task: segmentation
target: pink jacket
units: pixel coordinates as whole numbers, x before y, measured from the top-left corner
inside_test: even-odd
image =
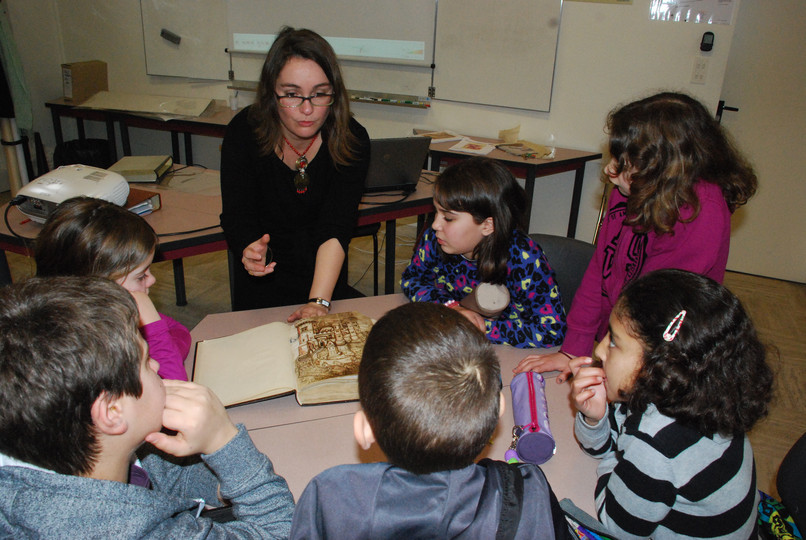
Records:
[[[160,314],[161,320],[143,326],[140,330],[149,347],[150,357],[157,361],[160,365],[158,373],[163,379],[188,380],[187,373],[184,366],[184,361],[188,354],[191,342],[191,336],[187,328],[177,321],[163,314]]]
[[[607,332],[609,315],[623,286],[640,275],[662,268],[677,268],[700,273],[721,283],[724,277],[730,242],[730,212],[719,186],[701,180],[694,188],[700,203],[700,212],[693,221],[685,223],[679,221],[670,234],[658,235],[653,232],[637,234],[623,223],[626,216],[626,197],[614,189],[610,197],[609,207],[600,230],[594,255],[573,300],[567,319],[568,328],[562,347],[563,351],[576,356],[591,354],[594,340],[601,340]],[[692,215],[692,209],[686,206],[681,209],[680,216],[684,220]]]

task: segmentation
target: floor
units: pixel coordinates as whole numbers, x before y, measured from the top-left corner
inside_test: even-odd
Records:
[[[743,302],[756,324],[762,339],[770,345],[769,361],[777,375],[775,398],[768,417],[757,425],[750,434],[757,464],[759,489],[777,496],[774,484],[778,466],[788,449],[806,429],[806,415],[803,410],[806,399],[806,321],[806,285],[729,272],[724,282]],[[226,256],[224,252],[185,258],[185,269],[188,306],[175,306],[172,266],[169,262],[156,263],[152,268],[157,282],[150,293],[158,309],[192,328],[207,314],[230,311]],[[353,239],[349,255],[349,283],[366,295],[372,294],[372,237]],[[416,235],[416,220],[412,218],[398,222],[397,237],[396,283],[411,256]],[[13,277],[16,281],[35,272],[32,260],[14,254],[7,254]],[[380,256],[380,290],[383,291],[383,255]],[[381,254],[384,249],[384,227],[379,232]]]

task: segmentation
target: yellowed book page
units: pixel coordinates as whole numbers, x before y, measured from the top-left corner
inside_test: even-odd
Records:
[[[295,323],[297,344],[294,348],[296,354],[297,398],[301,404],[329,401],[357,400],[357,374],[365,342],[373,323],[372,319],[356,312],[347,312],[309,319]]]
[[[295,375],[289,337],[290,325],[280,322],[275,322],[229,336],[202,341],[197,346],[194,373],[194,381],[209,387],[214,391],[225,405],[241,403],[290,392],[295,389]]]

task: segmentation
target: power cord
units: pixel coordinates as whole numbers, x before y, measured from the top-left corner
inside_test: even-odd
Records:
[[[9,220],[9,214],[11,207],[20,205],[26,201],[28,198],[22,195],[17,195],[8,204],[4,213],[4,220],[5,224],[9,231],[12,235],[25,241],[34,240],[34,238],[28,237],[23,236],[16,232],[11,226]],[[26,248],[28,247],[26,243]]]

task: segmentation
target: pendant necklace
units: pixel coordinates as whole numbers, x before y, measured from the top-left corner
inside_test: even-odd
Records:
[[[285,142],[298,157],[295,163],[297,173],[293,180],[294,186],[298,194],[302,194],[306,193],[309,185],[309,178],[306,173],[306,169],[308,165],[308,161],[306,154],[310,149],[318,137],[318,132],[305,150],[301,152],[296,149],[288,140],[284,135],[283,138]]]

